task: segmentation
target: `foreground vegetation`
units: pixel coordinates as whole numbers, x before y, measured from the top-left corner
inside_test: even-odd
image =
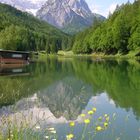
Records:
[[[43,139],[54,140],[58,140],[59,137],[55,128],[50,126],[51,125],[46,126],[46,128],[41,128],[41,121],[46,122],[47,122],[47,119],[45,119],[50,117],[45,115],[44,116],[45,112],[43,114],[41,118],[36,118],[35,122],[33,124],[32,119],[34,119],[33,113],[30,112],[31,116],[30,114],[27,118],[24,113],[19,113],[19,114],[12,117],[10,116],[3,116],[0,121],[1,125],[0,126],[0,140],[25,140],[23,139],[30,140],[38,140]],[[110,121],[110,116],[107,114],[102,115],[104,116],[99,116],[96,120],[94,117],[97,109],[96,108],[92,108],[92,109],[80,115],[81,120],[82,120],[81,124],[80,124],[83,128],[80,138],[77,139],[81,140],[85,140],[88,134],[89,139],[94,139],[97,133],[107,130],[111,122]],[[79,124],[78,123],[74,121],[70,121],[68,122],[69,128],[69,132],[66,133],[65,136],[64,140],[71,140],[76,138],[76,137],[74,133],[75,126]],[[112,118],[111,119],[115,120],[116,118],[116,114],[113,114]],[[23,118],[22,120],[18,120],[18,118],[19,116]],[[94,123],[92,124],[91,125],[91,120],[92,122],[94,118]],[[90,131],[90,134],[87,133]]]
[[[134,4],[128,3],[124,5],[118,6],[117,7],[113,15],[109,15],[109,19],[104,22],[97,21],[95,25],[84,32],[79,33],[76,37],[75,40],[73,48],[74,53],[78,53],[76,54],[83,53],[91,53],[95,52],[97,53],[101,52],[107,55],[113,55],[118,54],[122,55],[127,54],[132,51],[135,51],[135,56],[139,56],[140,54],[140,37],[139,39],[140,33],[140,0],[135,0]]]
[[[2,4],[0,2],[0,49],[24,51],[35,51],[44,50],[48,53],[55,53],[60,49],[64,50],[72,46],[71,43],[71,37],[45,22],[41,21],[29,14],[24,12],[22,12],[8,5]]]

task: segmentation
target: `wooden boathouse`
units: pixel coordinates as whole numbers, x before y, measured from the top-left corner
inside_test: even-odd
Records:
[[[28,63],[30,57],[30,53],[28,52],[17,51],[5,50],[0,50],[0,64],[24,64]]]

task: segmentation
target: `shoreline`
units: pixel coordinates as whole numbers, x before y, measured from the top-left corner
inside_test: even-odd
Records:
[[[140,56],[136,56],[135,52],[132,52],[126,55],[117,54],[115,55],[106,55],[103,53],[99,53],[85,54],[75,54],[71,51],[66,52],[68,51],[59,51],[56,55],[64,57],[91,57],[97,59],[131,59],[140,60]]]
[[[100,53],[84,54],[75,54],[71,51],[59,51],[58,53],[54,54],[50,54],[39,52],[39,60],[45,60],[45,58],[49,57],[53,57],[51,58],[56,57],[70,58],[74,57],[77,58],[75,57],[79,58],[81,57],[92,58],[97,60],[104,59],[116,59],[120,60],[118,59],[123,60],[140,60],[140,56],[135,56],[134,53],[132,53],[125,55],[118,54],[114,55],[105,55],[104,53]]]

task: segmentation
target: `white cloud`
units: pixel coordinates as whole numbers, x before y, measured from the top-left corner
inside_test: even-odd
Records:
[[[36,14],[38,10],[39,9],[26,9],[27,12],[33,14],[35,17],[36,15]]]
[[[101,13],[103,16],[108,17],[109,13],[113,14],[114,10],[115,11],[117,4],[118,3],[112,3],[111,5],[102,12]]]
[[[99,13],[101,8],[101,6],[100,5],[92,4],[93,5],[89,5],[91,10],[92,10],[93,13]]]
[[[118,3],[111,3],[108,7],[103,5],[100,5],[96,3],[91,3],[93,4],[89,4],[89,6],[93,13],[97,13],[102,15],[106,17],[109,15],[109,12],[112,13],[115,11],[117,4]]]
[[[108,10],[108,12],[113,13],[115,10],[117,5],[118,4],[115,3],[111,4]]]

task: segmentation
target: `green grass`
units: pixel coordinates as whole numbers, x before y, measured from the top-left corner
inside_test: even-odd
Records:
[[[136,58],[136,53],[137,55],[140,51],[139,50],[131,51],[127,54],[125,55],[123,55],[119,53],[115,55],[107,55],[104,53],[99,53],[85,54],[75,54],[71,51],[64,51],[60,50],[62,51],[58,51],[57,55],[60,56],[66,56],[64,57],[71,56],[87,56],[99,59],[101,58],[110,59],[108,58],[122,59],[140,59],[140,56],[137,56]]]
[[[63,50],[57,52],[59,53],[56,53],[60,56],[74,56],[74,53],[71,51],[61,51]]]
[[[123,59],[139,59],[140,57],[137,56],[136,58],[136,54],[140,53],[138,52],[140,51],[130,51],[128,54],[124,55],[123,55],[119,53],[118,53],[115,55],[106,55],[103,53],[94,53],[93,52],[92,57],[103,58],[110,58]]]

